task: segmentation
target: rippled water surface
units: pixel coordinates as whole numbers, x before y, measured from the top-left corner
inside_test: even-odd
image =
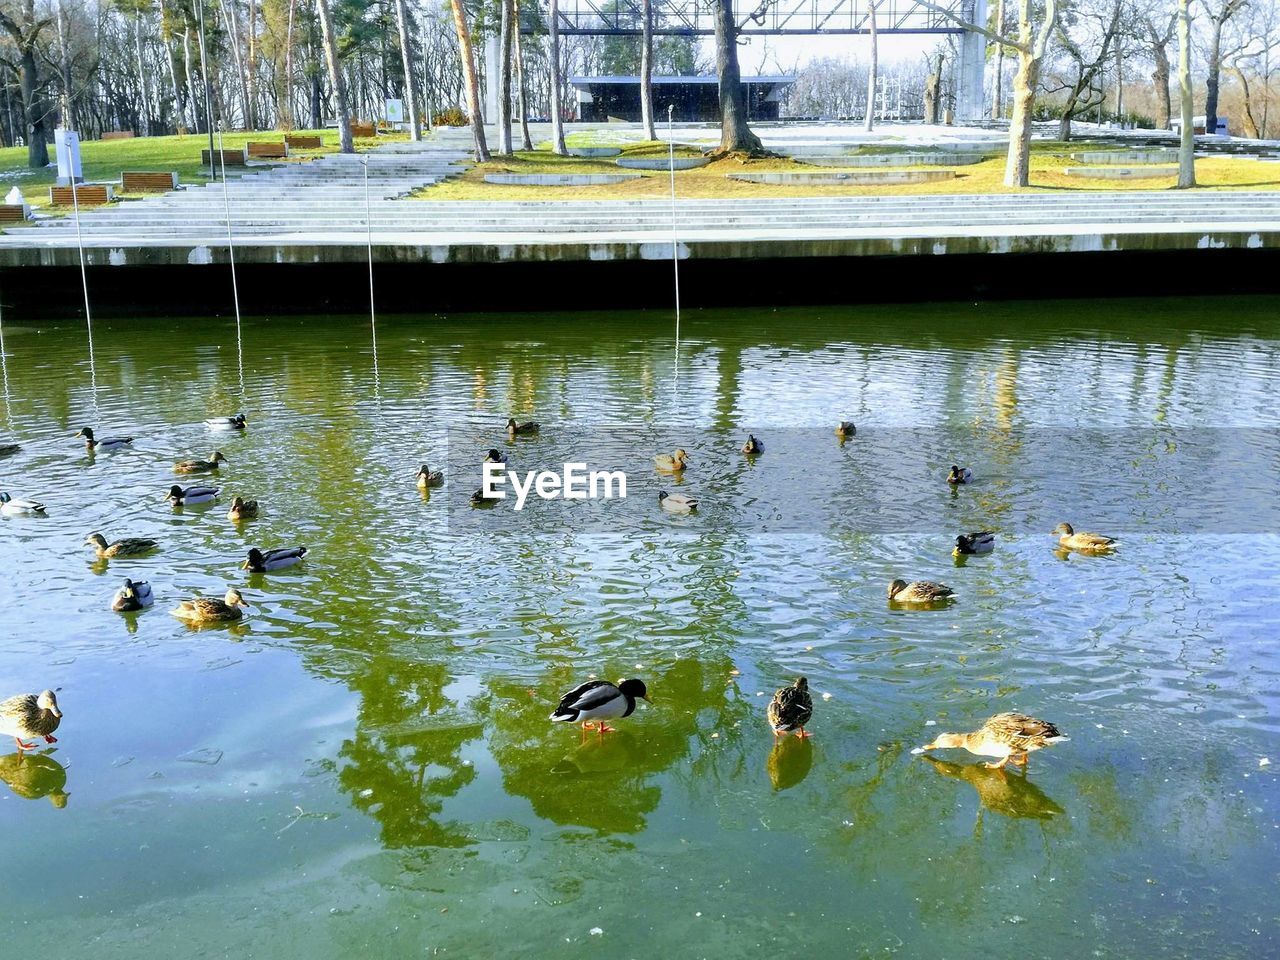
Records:
[[[57,686],[65,716],[57,744],[23,760],[0,745],[0,933],[5,955],[73,958],[530,956],[829,957],[1264,957],[1280,951],[1276,911],[1280,541],[1276,531],[1176,534],[1146,507],[1158,486],[1220,482],[1228,464],[1153,479],[1133,461],[1073,446],[1049,490],[1067,501],[1080,478],[1110,477],[1122,547],[1112,558],[1057,554],[1048,531],[1018,521],[1019,450],[996,441],[972,488],[936,491],[947,525],[869,531],[823,526],[787,534],[658,513],[625,532],[511,525],[498,510],[464,524],[476,478],[455,475],[460,433],[533,461],[539,446],[605,434],[646,461],[650,431],[686,428],[701,444],[684,484],[714,505],[748,498],[746,480],[846,457],[858,481],[791,486],[789,496],[837,517],[867,489],[892,500],[897,476],[830,432],[845,417],[871,436],[938,428],[998,437],[1031,430],[1269,431],[1280,391],[1280,302],[1216,299],[702,312],[687,317],[677,371],[666,315],[389,318],[379,324],[376,364],[366,318],[248,319],[241,366],[227,319],[97,323],[92,368],[82,320],[34,328],[7,317],[1,439],[23,447],[0,463],[0,489],[46,502],[48,518],[0,518],[0,696]],[[1032,756],[1027,775],[989,771],[965,753],[913,758],[909,748],[1015,707],[1054,720],[1072,740]],[[589,675],[644,677],[655,700],[603,741],[545,720],[560,692]],[[772,689],[803,672],[817,694],[812,740],[775,742],[762,716]],[[224,451],[220,503],[176,511],[164,502],[174,461]],[[194,631],[167,614],[179,599],[240,585],[252,606],[242,626]],[[961,596],[943,610],[891,610],[884,589],[895,576],[946,580]],[[82,539],[91,531],[162,540],[154,556],[97,563]],[[260,576],[237,569],[249,545],[310,547],[301,567]],[[159,602],[139,616],[113,614],[107,603],[124,576],[150,580]],[[1002,532],[995,553],[963,563],[949,556],[955,532],[986,527]],[[89,457],[73,434],[84,425],[137,437],[128,451]],[[750,465],[734,452],[747,429],[794,438]],[[420,461],[452,465],[445,487],[423,498],[412,479]],[[263,516],[236,528],[224,515],[230,494],[260,498]],[[251,425],[242,435],[210,434],[202,419],[243,409]],[[542,421],[544,438],[504,443],[506,416]],[[658,478],[635,476],[633,494],[652,497]]]

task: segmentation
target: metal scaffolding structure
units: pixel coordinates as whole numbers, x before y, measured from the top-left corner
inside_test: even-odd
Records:
[[[735,17],[742,35],[868,34],[868,0],[734,0]],[[560,0],[558,17],[561,34],[628,36],[642,34],[642,5],[640,0]],[[960,34],[964,29],[944,15],[913,0],[883,0],[878,5],[877,27],[879,33],[913,33]],[[714,34],[712,10],[706,0],[653,0],[654,35],[686,36]],[[965,18],[974,5],[965,0],[943,0],[938,4]],[[526,32],[537,29],[530,19],[521,26]]]

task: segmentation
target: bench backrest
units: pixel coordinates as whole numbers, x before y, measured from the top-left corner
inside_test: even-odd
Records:
[[[25,209],[23,205],[17,204],[0,204],[0,223],[9,223],[20,222],[25,219]]]
[[[219,167],[223,164],[227,166],[243,166],[247,163],[245,149],[225,149],[221,151],[214,151],[214,158]],[[201,150],[201,163],[208,167],[210,160],[210,152],[207,148]]]
[[[82,206],[98,205],[105,204],[111,201],[114,193],[108,184],[78,184],[75,189],[75,197],[71,186],[50,186],[50,203],[56,206],[72,206],[77,203]]]
[[[101,137],[102,141],[125,139],[130,139],[135,137],[135,133],[131,130],[125,131],[108,131],[103,133]]]
[[[248,157],[267,158],[283,158],[288,156],[288,145],[284,142],[265,142],[251,141],[246,144]]]
[[[350,125],[351,135],[354,137],[371,138],[375,136],[375,129],[373,123],[365,123],[357,121],[352,121]]]
[[[294,135],[286,134],[284,138],[285,142],[290,148],[301,149],[320,149],[323,144],[321,136],[309,135]]]
[[[177,172],[134,171],[123,171],[121,175],[122,188],[126,193],[143,192],[166,191],[176,189],[178,185],[179,179]]]

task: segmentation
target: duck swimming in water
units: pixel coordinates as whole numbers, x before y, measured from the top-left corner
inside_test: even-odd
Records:
[[[665,511],[676,514],[690,514],[696,511],[699,502],[697,498],[689,495],[677,493],[670,493],[660,490],[658,495],[660,507]]]
[[[238,413],[232,416],[209,418],[204,421],[207,426],[213,430],[244,430],[248,424],[244,413]]]
[[[956,537],[953,554],[957,556],[989,553],[993,550],[995,543],[995,533],[990,531],[983,531],[965,534],[961,534]]]
[[[540,429],[539,423],[535,421],[530,421],[522,423],[518,423],[514,418],[509,418],[506,425],[507,432],[510,437],[514,437],[520,435],[528,435],[538,433]]]
[[[92,533],[85,539],[85,544],[94,546],[97,556],[102,559],[107,559],[142,555],[153,551],[159,546],[159,542],[153,539],[145,538],[126,538],[109,543],[101,533]]]
[[[6,492],[0,492],[0,513],[12,516],[46,516],[46,507],[38,501],[22,498],[15,498]]]
[[[806,677],[798,677],[791,686],[779,688],[767,707],[767,719],[776,737],[796,730],[798,737],[803,739],[811,736],[803,729],[812,717],[813,707]]]
[[[248,558],[241,567],[254,573],[264,573],[270,571],[288,568],[300,562],[309,553],[308,548],[304,546],[295,548],[280,548],[262,551],[257,548],[249,549]]]
[[[178,485],[173,485],[165,499],[175,506],[191,505],[209,502],[216,498],[221,488],[195,485],[185,488]]]
[[[686,469],[688,462],[688,456],[684,448],[674,450],[674,454],[660,454],[655,456],[655,467],[659,472],[678,473]]]
[[[753,436],[749,434],[748,438],[743,445],[741,449],[741,453],[751,456],[762,454],[764,451],[763,443]]]
[[[124,584],[114,595],[111,604],[111,609],[117,612],[135,612],[153,605],[154,599],[152,588],[148,582],[125,579]]]
[[[255,518],[259,513],[259,504],[257,500],[245,500],[239,496],[235,496],[227,513],[228,519],[238,521]]]
[[[564,695],[549,719],[555,722],[582,723],[583,732],[592,728],[592,721],[598,721],[597,728],[601,736],[615,730],[606,723],[607,720],[628,717],[634,712],[637,698],[648,700],[647,689],[643,681],[636,679],[624,679],[615,684],[596,679],[588,681],[576,687]]]
[[[424,489],[442,486],[445,478],[443,471],[431,471],[428,465],[424,463],[419,467],[416,477],[416,484],[419,489]]]
[[[1052,532],[1059,536],[1059,545],[1064,549],[1087,553],[1095,553],[1108,552],[1114,549],[1117,543],[1116,539],[1089,532],[1075,532],[1072,526],[1067,523],[1061,523]]]
[[[950,468],[947,478],[947,482],[952,485],[969,484],[973,479],[973,473],[971,469],[967,467],[963,468],[953,464]]]
[[[508,463],[508,458],[506,454],[501,452],[495,448],[491,448],[488,452],[483,462],[488,463],[502,464],[504,465]]]
[[[212,472],[217,470],[220,463],[229,462],[225,456],[219,451],[213,451],[208,460],[190,459],[181,461],[174,465],[174,472],[182,474]]]
[[[919,581],[909,582],[896,578],[889,586],[888,595],[890,603],[903,604],[929,604],[951,599],[954,595],[954,591],[946,585],[930,581]]]
[[[43,738],[49,745],[58,742],[53,733],[58,729],[62,716],[54,691],[46,690],[39,694],[18,695],[0,702],[0,735],[13,737],[20,751],[35,749],[35,744],[23,742]]]
[[[91,452],[107,452],[121,449],[133,442],[133,437],[110,437],[96,440],[93,429],[85,426],[76,434],[76,438],[84,438],[87,450]]]
[[[173,616],[194,624],[223,623],[240,621],[244,615],[241,608],[249,606],[238,589],[230,587],[223,598],[200,597],[180,602],[179,606],[170,612]]]
[[[936,749],[964,749],[973,754],[1000,758],[998,762],[985,764],[992,768],[1002,768],[1010,761],[1024,767],[1030,752],[1071,739],[1061,734],[1054,724],[1022,713],[1007,712],[992,716],[976,731],[969,733],[943,733],[938,735],[932,743],[913,749],[912,753],[917,754]]]
[[[842,439],[848,439],[856,436],[857,431],[854,423],[850,421],[841,421],[835,429],[835,435]]]

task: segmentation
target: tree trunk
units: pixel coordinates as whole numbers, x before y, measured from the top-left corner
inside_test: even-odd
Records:
[[[498,151],[500,155],[509,156],[513,153],[511,126],[512,58],[513,50],[512,32],[513,22],[513,0],[501,0],[500,43],[500,63],[498,113],[497,121],[499,142]]]
[[[57,7],[56,21],[58,38],[59,99],[61,127],[71,130],[77,129],[76,116],[73,101],[74,87],[73,83],[69,39],[69,23],[66,16],[63,3],[59,0]]]
[[[1251,100],[1251,93],[1247,75],[1238,64],[1227,68],[1237,79],[1241,87],[1242,114],[1241,118],[1244,136],[1251,139],[1260,139],[1259,124],[1253,114]]]
[[[1190,188],[1196,186],[1194,158],[1193,91],[1191,73],[1191,37],[1189,0],[1178,0],[1178,23],[1179,57],[1178,78],[1180,95],[1181,131],[1180,135],[1178,188]]]
[[[160,33],[165,49],[165,58],[172,87],[175,112],[177,119],[177,125],[185,125],[185,116],[182,106],[182,92],[176,76],[175,55],[172,36],[166,24],[166,13],[165,0],[159,0],[158,4],[160,15]]]
[[[1120,35],[1117,33],[1115,41],[1116,71],[1116,118],[1122,129],[1124,125],[1123,114],[1123,46]]]
[[[868,5],[867,19],[869,24],[870,46],[870,56],[866,100],[866,109],[864,127],[865,132],[873,132],[875,113],[876,86],[878,66],[877,4],[873,2]]]
[[[397,25],[403,65],[405,106],[410,118],[410,140],[416,142],[421,140],[422,128],[416,91],[416,82],[409,27],[409,17],[406,0],[395,0]]]
[[[191,129],[198,133],[205,132],[203,123],[201,119],[199,106],[200,102],[196,90],[190,40],[190,27],[184,27],[183,36],[183,46],[184,72],[191,118]]]
[[[642,0],[643,32],[641,54],[640,81],[640,90],[642,125],[646,138],[651,141],[656,140],[652,84],[653,50],[653,23],[652,0]]]
[[[1063,113],[1059,120],[1058,140],[1066,142],[1071,138],[1073,114],[1069,106]]]
[[[22,51],[19,81],[22,104],[26,120],[26,128],[28,152],[28,166],[32,169],[43,169],[49,165],[44,112],[41,107],[38,91],[38,76],[34,45],[28,45]]]
[[[939,53],[934,66],[927,78],[924,95],[924,119],[927,124],[938,124],[940,118],[942,69],[945,58],[943,53]]]
[[[1041,64],[1058,15],[1057,0],[1046,0],[1043,16],[1039,32],[1033,31],[1032,16],[1032,0],[1019,0],[1019,44],[1018,69],[1014,77],[1013,110],[1010,127],[1010,141],[1004,180],[1005,186],[1024,187],[1029,185],[1030,149],[1034,96]]]
[[[1214,19],[1211,27],[1207,53],[1206,93],[1205,104],[1205,134],[1215,134],[1217,127],[1217,118],[1221,65],[1221,43],[1222,21]]]
[[[250,111],[250,103],[248,79],[242,55],[238,27],[238,20],[233,3],[225,1],[219,4],[221,9],[224,23],[224,27],[229,38],[240,86],[242,109],[242,123],[248,129],[252,129],[248,119]]]
[[[1170,64],[1165,43],[1152,43],[1151,50],[1154,64],[1152,79],[1155,90],[1155,106],[1156,110],[1155,125],[1157,129],[1170,129],[1171,113],[1171,102],[1169,86],[1170,78]]]
[[[464,78],[469,116],[475,143],[478,162],[489,162],[490,156],[486,142],[481,111],[479,88],[470,34],[461,0],[450,0],[458,40]]]
[[[563,113],[561,99],[562,70],[558,23],[558,0],[549,0],[550,68],[550,99],[552,134],[552,148],[554,153],[561,156],[567,155],[563,127]]]
[[[151,117],[152,113],[150,93],[148,83],[148,73],[145,68],[142,35],[142,24],[141,9],[136,9],[135,14],[135,52],[140,83],[140,114],[141,118],[139,134],[145,136],[151,135],[155,132],[152,126]]]
[[[516,74],[520,119],[521,139],[521,148],[525,151],[531,151],[535,148],[532,142],[528,122],[528,103],[527,80],[520,26],[520,11],[519,0],[515,0],[513,12],[514,16],[514,62]]]
[[[285,41],[283,77],[277,77],[277,89],[281,91],[278,97],[279,123],[280,128],[287,131],[295,128],[292,96],[293,76],[293,35],[297,0],[289,0]]]
[[[991,118],[997,120],[1003,118],[1003,82],[1004,44],[995,43],[995,72],[993,80],[993,94]],[[995,32],[1000,35],[1004,33],[1005,10],[1005,0],[998,0],[996,9]],[[936,119],[930,122],[936,123]]]
[[[258,18],[257,0],[249,0],[248,11],[247,44],[248,49],[247,64],[248,108],[249,112],[246,118],[246,126],[251,130],[258,130],[259,122],[257,103],[256,62],[258,54],[256,35],[256,25]]]
[[[336,44],[336,34],[329,6],[328,0],[316,0],[316,6],[321,28],[323,50],[331,85],[340,143],[340,152],[347,154],[354,153],[345,81]]]
[[[733,14],[733,0],[711,0],[713,9],[722,136],[718,153],[733,153],[762,154],[763,146],[758,137],[751,131],[747,121],[745,98],[741,82],[737,48],[738,33]]]

